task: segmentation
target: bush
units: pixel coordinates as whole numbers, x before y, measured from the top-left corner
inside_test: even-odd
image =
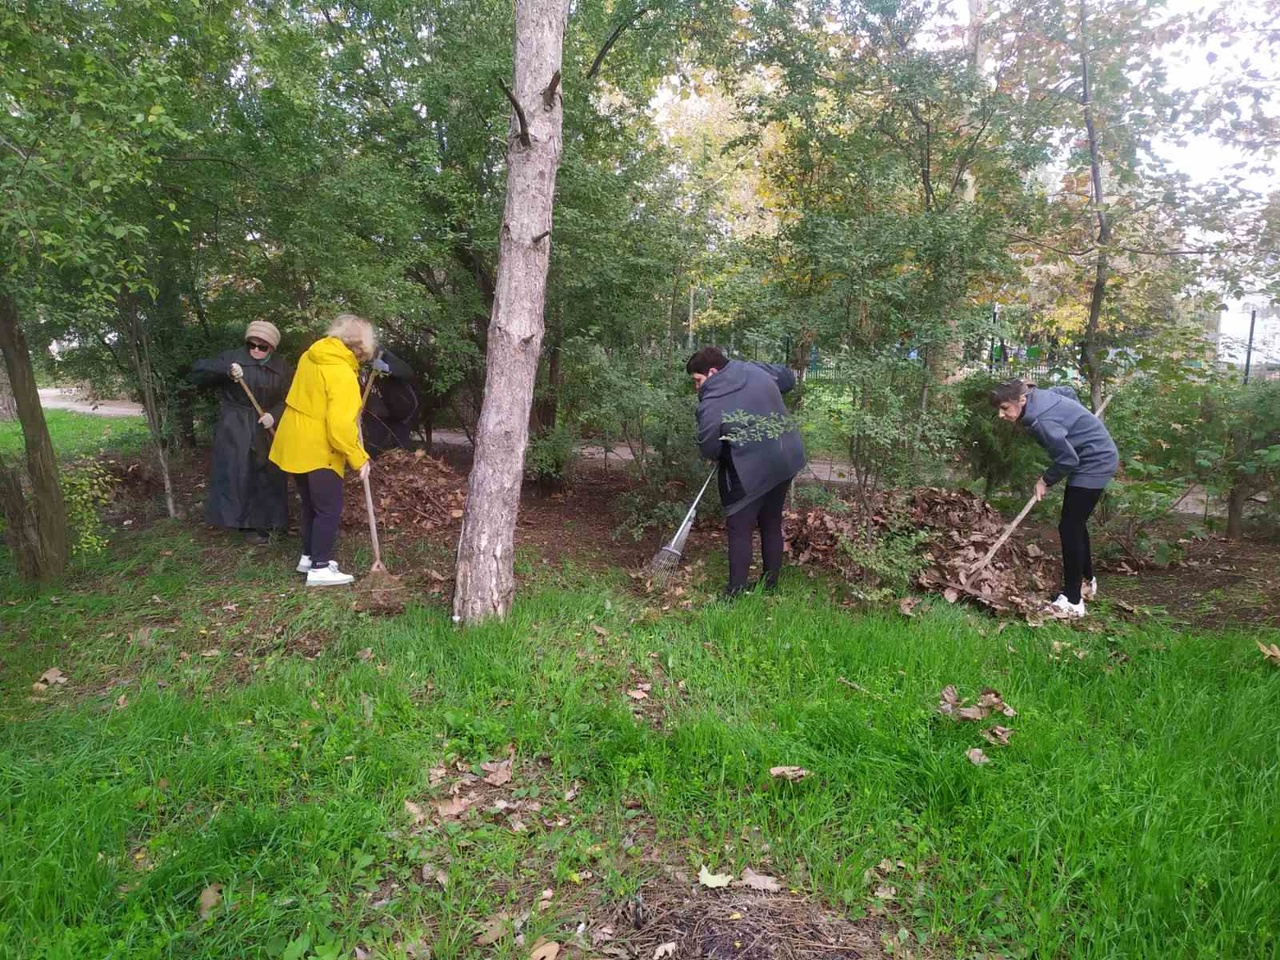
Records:
[[[561,421],[554,427],[530,439],[525,455],[524,468],[526,476],[544,493],[562,489],[565,485],[574,453],[575,433]]]
[[[1028,492],[1044,468],[1044,454],[1026,431],[999,419],[989,401],[990,390],[999,381],[984,373],[968,377],[954,388],[959,409],[958,422],[958,439],[960,451],[972,477],[983,484],[983,496],[990,501],[1000,489]]]
[[[67,511],[69,539],[73,556],[89,556],[99,554],[105,549],[109,542],[103,531],[99,511],[111,501],[113,487],[117,482],[97,460],[83,460],[63,467],[60,479]]]

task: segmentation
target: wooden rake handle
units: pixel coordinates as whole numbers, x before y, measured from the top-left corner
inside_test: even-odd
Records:
[[[366,474],[362,479],[365,502],[374,560],[371,566],[371,572],[382,571],[386,569],[381,559],[374,504],[368,475]],[[357,430],[362,448],[363,446],[362,416],[376,375],[374,371],[370,370],[369,376],[363,391],[360,407],[357,417]]]
[[[962,584],[967,585],[967,580],[975,575],[987,566],[995,555],[1030,512],[1038,501],[1034,493],[1015,518],[1005,529],[1000,537],[983,558],[964,574],[961,579]],[[1104,399],[1095,415],[1100,419],[1115,394],[1113,393]]]
[[[250,401],[259,418],[266,415],[252,391],[242,378],[237,380],[243,390]],[[273,426],[267,428],[272,436],[275,437],[275,428]]]

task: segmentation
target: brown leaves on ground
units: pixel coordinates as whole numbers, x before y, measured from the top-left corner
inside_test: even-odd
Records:
[[[1280,667],[1280,644],[1274,643],[1267,645],[1259,641],[1255,641],[1259,650],[1265,659],[1275,665]]]
[[[843,544],[862,540],[868,532],[874,541],[897,529],[928,530],[934,538],[919,549],[926,568],[917,576],[917,586],[942,594],[950,604],[965,598],[999,613],[1029,614],[1040,610],[1053,575],[1046,552],[1011,537],[985,568],[962,584],[961,579],[1002,535],[1007,519],[979,497],[966,491],[927,487],[880,496],[872,506],[869,521],[856,501],[849,500],[847,513],[834,513],[818,508],[784,515],[785,548],[797,564],[829,567],[850,581],[874,585],[875,573],[860,567]],[[899,604],[903,614],[912,615],[904,600]]]
[[[58,668],[54,667],[50,667],[43,672],[38,679],[32,686],[35,692],[43,692],[51,686],[67,684],[69,678]]]
[[[550,941],[545,941],[535,945],[530,955],[529,960],[556,960],[561,951],[561,946],[558,942]]]
[[[981,735],[993,745],[1002,746],[1007,746],[1014,730],[1000,725],[994,725],[991,728],[981,731]]]
[[[776,779],[784,779],[793,782],[797,782],[809,776],[811,772],[804,768],[796,766],[776,766],[769,769],[770,776]]]
[[[965,752],[968,760],[975,765],[984,765],[989,763],[990,761],[981,748],[972,748]]]
[[[773,877],[757,873],[749,867],[743,869],[740,879],[732,883],[736,887],[744,887],[762,892],[771,893],[781,892],[783,886]]]
[[[486,774],[484,781],[493,787],[502,786],[511,781],[514,756],[514,745],[508,748],[508,755],[504,760],[485,762],[479,765]]]
[[[999,692],[991,688],[984,688],[975,704],[966,706],[967,699],[960,699],[954,685],[949,685],[941,691],[937,712],[945,716],[950,716],[961,721],[980,721],[986,719],[991,713],[999,713],[1008,717],[1016,716],[1016,711],[1004,702]]]
[[[222,884],[214,883],[204,888],[199,897],[199,917],[203,920],[209,917],[222,899]]]
[[[444,461],[427,456],[424,451],[391,450],[384,453],[375,460],[369,476],[379,527],[391,531],[411,531],[421,534],[448,527],[461,519],[465,502],[466,480]],[[362,486],[353,474],[348,483],[353,485],[351,495],[344,497],[343,527],[363,528],[368,524]]]
[[[915,609],[920,604],[921,599],[917,597],[904,597],[899,602],[899,608],[901,613],[905,616],[910,617],[914,616]]]

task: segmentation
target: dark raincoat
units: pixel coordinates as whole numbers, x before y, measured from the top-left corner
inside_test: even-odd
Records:
[[[390,374],[376,376],[362,418],[363,439],[365,448],[372,458],[389,449],[409,449],[412,444],[411,431],[416,422],[419,406],[419,400],[413,384],[414,374],[408,364],[385,349],[381,355],[390,368]]]
[[[198,386],[218,388],[221,408],[213,445],[212,468],[206,491],[205,521],[212,525],[236,529],[283,530],[288,526],[288,497],[287,476],[268,459],[272,438],[267,429],[257,423],[258,416],[242,387],[231,379],[228,371],[233,362],[242,366],[245,381],[264,411],[272,414],[278,427],[294,371],[275,351],[264,365],[252,358],[243,346],[213,358],[195,361],[190,378]]]

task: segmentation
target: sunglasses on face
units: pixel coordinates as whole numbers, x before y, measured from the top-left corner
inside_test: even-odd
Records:
[[[273,348],[268,344],[252,340],[250,341],[246,341],[246,346],[250,351],[265,352],[269,352]]]

